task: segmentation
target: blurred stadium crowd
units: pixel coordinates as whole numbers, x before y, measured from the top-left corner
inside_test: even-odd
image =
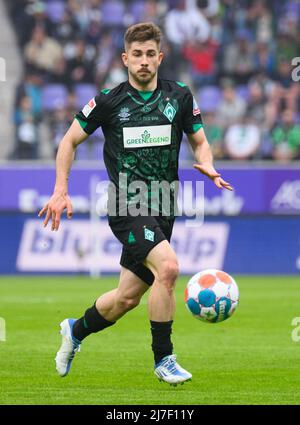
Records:
[[[296,0],[237,0],[170,0],[166,1],[140,0],[50,0],[44,1],[6,0],[6,6],[15,30],[24,65],[23,77],[16,89],[14,119],[16,131],[15,147],[10,157],[16,159],[35,159],[40,157],[40,144],[45,142],[38,136],[41,123],[47,126],[52,144],[52,157],[56,154],[57,145],[73,119],[74,113],[79,109],[102,88],[111,88],[128,78],[119,56],[123,49],[123,37],[125,29],[130,25],[139,22],[153,21],[163,29],[164,39],[162,48],[166,56],[159,72],[161,77],[186,82],[193,92],[201,109],[206,133],[216,159],[250,160],[261,159],[272,159],[285,162],[300,158],[300,83],[300,71],[296,72],[292,59],[300,56],[300,2]],[[100,129],[78,148],[77,159],[98,159],[102,154],[103,135]],[[191,153],[184,143],[181,154],[183,159],[191,159]]]

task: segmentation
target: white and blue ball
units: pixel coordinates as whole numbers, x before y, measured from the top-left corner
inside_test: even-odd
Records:
[[[208,269],[194,275],[189,281],[185,290],[185,302],[188,309],[197,319],[210,323],[214,323],[224,321],[230,317],[238,306],[239,298],[239,289],[233,277],[223,271],[214,269]]]

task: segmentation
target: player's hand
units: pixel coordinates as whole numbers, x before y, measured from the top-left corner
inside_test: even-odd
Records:
[[[203,165],[198,164],[194,164],[193,167],[203,174],[210,178],[215,184],[218,188],[222,189],[224,188],[231,191],[233,190],[233,187],[227,182],[221,178],[221,176],[214,168],[211,164],[201,164]]]
[[[67,217],[70,219],[72,216],[73,211],[72,210],[72,205],[70,197],[66,194],[61,192],[55,192],[38,214],[39,218],[46,214],[45,219],[43,223],[45,228],[51,218],[51,231],[57,231],[59,227],[60,223],[61,215],[65,208],[67,211]]]

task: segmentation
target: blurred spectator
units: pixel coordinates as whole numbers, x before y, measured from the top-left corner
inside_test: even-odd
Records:
[[[279,131],[286,127],[297,128],[289,133],[295,134],[300,121],[300,85],[291,78],[291,59],[299,56],[300,29],[299,24],[300,4],[298,0],[205,0],[122,0],[4,0],[14,26],[24,64],[25,76],[16,89],[15,115],[21,149],[21,156],[36,156],[38,151],[28,144],[29,136],[37,133],[38,124],[49,123],[53,139],[58,140],[62,130],[73,118],[81,99],[90,96],[92,92],[104,87],[112,87],[127,78],[126,70],[120,61],[120,53],[123,49],[123,37],[125,28],[133,23],[151,21],[161,26],[165,36],[162,45],[164,57],[159,73],[160,77],[184,82],[190,86],[206,118],[205,127],[216,158],[228,158],[221,135],[226,134],[228,147],[233,147],[239,154],[231,154],[230,158],[284,158],[289,161],[300,156],[292,149],[285,147],[292,143],[277,143]],[[250,144],[245,143],[241,134],[249,134],[254,141],[259,126],[260,140],[258,151],[252,154],[244,153]],[[92,158],[97,145],[97,152],[101,150],[91,137],[92,142],[80,147],[77,159]],[[280,118],[287,110],[294,115],[294,122],[284,126]],[[59,107],[52,117],[53,108],[60,104],[68,104],[65,114]],[[41,97],[43,107],[47,108],[47,113],[41,114]],[[95,133],[95,139],[100,140],[101,133]]]
[[[87,27],[88,27],[91,16],[89,7],[88,2],[84,1],[74,0],[68,0],[67,8],[73,17],[80,29],[80,32],[84,33],[85,32]],[[99,9],[95,11],[95,5],[92,9],[93,13],[99,13]]]
[[[300,107],[300,87],[299,82],[293,82],[288,89],[289,90],[285,90],[285,100],[287,109],[291,109],[295,111],[299,111]]]
[[[30,16],[31,14],[31,27],[29,33],[32,37],[32,33],[36,27],[39,27],[43,29],[45,33],[46,34],[50,36],[52,33],[54,26],[52,22],[47,14],[46,7],[46,2],[40,1],[35,1],[33,2],[27,2],[29,3],[25,10]]]
[[[41,89],[43,84],[43,80],[38,72],[30,72],[24,75],[24,79],[17,87],[16,91],[15,104],[16,110],[21,103],[21,99],[25,97],[25,96],[30,98],[31,106],[32,111],[38,121],[41,116],[42,111],[41,106]]]
[[[57,151],[59,143],[71,124],[78,109],[77,102],[76,94],[74,92],[70,92],[67,99],[67,104],[65,108],[59,107],[49,114],[47,114],[47,123],[51,137],[51,142],[53,149],[53,158],[55,158]]]
[[[247,105],[246,113],[247,117],[251,118],[258,126],[264,126],[266,119],[266,110],[265,112],[266,101],[263,95],[263,91],[260,85],[256,83],[252,83],[249,88],[249,95]]]
[[[109,73],[107,74],[107,78],[105,79],[104,84],[105,88],[110,88],[110,89],[116,86],[127,79],[127,74],[124,68],[124,66],[119,56],[120,55],[116,56],[111,65]]]
[[[184,46],[183,51],[184,56],[190,64],[190,71],[193,82],[195,87],[198,88],[204,85],[211,85],[215,83],[216,79],[216,61],[217,45],[212,41],[208,41],[205,43],[198,41],[193,42],[189,42]]]
[[[252,84],[257,84],[261,87],[263,95],[266,99],[268,99],[272,92],[274,88],[275,84],[274,80],[269,76],[268,76],[264,70],[258,69],[254,76],[249,80],[248,84],[249,88]]]
[[[33,29],[37,26],[41,26],[47,34],[51,35],[53,29],[53,25],[46,13],[46,7],[44,2],[38,1],[32,2],[28,0],[15,0],[13,1],[7,1],[7,5],[9,12],[17,30],[16,34],[20,47],[22,48],[30,41],[32,34]]]
[[[139,2],[143,4],[143,9],[141,14],[139,18],[134,22],[143,22],[150,21],[155,23],[156,24],[160,24],[160,20],[159,7],[158,2],[154,0],[146,0],[142,2],[138,0],[138,2],[134,2],[136,6]]]
[[[275,80],[279,82],[282,86],[286,88],[290,87],[293,82],[291,78],[292,68],[291,64],[291,60],[285,59],[281,59],[278,64],[277,67],[277,71],[275,76]]]
[[[203,14],[199,9],[186,9],[186,0],[176,0],[176,6],[167,13],[165,21],[165,29],[168,40],[175,46],[180,47],[189,41],[197,41],[204,42],[209,39],[210,31],[210,24]]]
[[[72,119],[70,122],[69,117],[68,110],[65,108],[60,108],[55,110],[51,118],[49,123],[51,138],[53,145],[53,158],[55,158],[57,153],[58,146],[61,140],[65,134],[69,127],[72,122]]]
[[[75,92],[70,91],[68,96],[67,103],[67,109],[69,116],[69,120],[71,117],[71,121],[76,113],[78,112],[78,104],[76,94]]]
[[[297,45],[297,40],[293,37],[286,33],[279,33],[276,42],[276,59],[277,65],[282,61],[286,61],[290,62],[292,58],[298,56],[299,50],[299,45]]]
[[[173,53],[172,55],[172,49],[170,44],[167,39],[163,39],[162,46],[162,50],[164,54],[163,60],[159,68],[159,74],[160,78],[162,78],[169,79],[171,74],[174,80],[180,80],[179,70],[178,63],[177,59]]]
[[[106,31],[102,36],[101,40],[98,46],[97,53],[95,61],[96,65],[95,74],[95,78],[96,84],[100,86],[102,85],[107,74],[110,68],[110,66],[114,57],[115,50],[112,37],[110,33]]]
[[[274,82],[272,89],[269,94],[268,98],[267,109],[272,110],[273,108],[274,122],[275,122],[281,113],[286,109],[290,109],[295,111],[299,111],[300,91],[299,83],[292,83],[289,88],[284,88],[279,82]]]
[[[297,158],[300,159],[300,125],[295,123],[295,116],[294,111],[286,109],[282,115],[282,122],[274,129],[272,133],[273,153],[273,158],[280,161],[286,161]]]
[[[81,39],[77,39],[75,45],[75,50],[73,58],[67,60],[67,64],[66,71],[69,78],[71,84],[82,83],[90,83],[94,82],[94,59],[92,55],[88,55],[88,50],[85,41]]]
[[[273,50],[268,43],[262,42],[260,42],[256,44],[255,52],[254,55],[255,69],[260,70],[260,72],[264,72],[268,75],[273,76],[274,74],[276,62],[275,57]]]
[[[191,84],[187,77],[187,68],[188,64],[183,59],[185,58],[182,53],[182,49],[185,47],[186,43],[204,43],[209,39],[211,27],[207,19],[199,8],[191,8],[187,7],[187,0],[172,0],[173,6],[167,13],[165,19],[165,28],[166,36],[170,44],[170,54],[172,57],[172,61],[177,63],[177,71],[180,79],[185,79],[188,84]]]
[[[214,112],[206,112],[203,117],[204,121],[204,128],[207,139],[210,145],[215,159],[221,159],[224,157],[223,134],[223,130],[216,122],[216,118]]]
[[[47,71],[51,73],[55,68],[57,64],[61,59],[63,54],[62,48],[56,40],[47,36],[43,28],[38,26],[36,26],[32,34],[32,37],[28,44],[25,46],[24,55],[27,65],[29,65],[30,69],[36,70],[42,72]]]
[[[266,2],[262,0],[257,0],[252,3],[249,9],[247,15],[247,21],[248,25],[252,27],[256,39],[258,43],[268,43],[272,41],[273,37],[273,19],[271,11],[267,7]]]
[[[220,4],[219,0],[187,0],[187,7],[191,9],[193,9],[200,8],[202,13],[209,19],[214,17],[218,14],[219,10]]]
[[[242,98],[238,96],[234,87],[229,82],[225,82],[225,86],[223,92],[223,98],[220,102],[217,109],[217,116],[218,124],[224,128],[230,125],[235,123],[243,117],[246,111],[246,102]]]
[[[220,54],[220,47],[222,43],[222,24],[221,17],[217,15],[215,16],[210,18],[209,20],[211,28],[210,35],[210,40],[218,44],[218,49],[219,49],[218,53]],[[218,66],[219,68],[219,63]]]
[[[77,37],[80,30],[78,23],[75,21],[74,17],[70,12],[66,10],[60,22],[58,22],[54,29],[53,34],[56,39],[62,43],[64,43],[72,41]]]
[[[19,159],[33,159],[37,158],[38,138],[37,122],[36,121],[35,116],[32,110],[32,105],[30,97],[25,96],[20,99],[19,105],[15,112],[16,138],[16,145],[15,152],[14,156]]]
[[[296,38],[298,34],[299,28],[300,5],[299,0],[289,0],[284,2],[283,7],[283,12],[278,17],[278,30],[280,33],[284,33]]]
[[[57,63],[55,68],[50,75],[48,75],[47,81],[48,83],[59,84],[64,84],[66,87],[71,88],[72,82],[69,75],[67,71],[67,64],[66,60],[63,56]]]
[[[246,84],[249,79],[254,73],[255,69],[255,65],[254,46],[251,38],[251,34],[246,30],[240,30],[236,35],[236,41],[232,42],[225,48],[223,60],[223,70],[225,74],[233,78],[237,84]]]
[[[231,125],[226,132],[224,141],[225,143],[225,149],[230,159],[241,160],[246,160],[251,159],[257,154],[260,144],[260,138],[261,134],[258,126],[252,122],[247,118],[245,118],[238,123]]]
[[[96,46],[98,43],[99,39],[101,39],[102,35],[102,30],[103,32],[101,21],[100,21],[97,17],[97,16],[90,20],[90,21],[85,34],[85,39],[87,43]]]

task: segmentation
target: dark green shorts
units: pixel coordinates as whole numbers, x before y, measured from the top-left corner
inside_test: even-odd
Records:
[[[134,273],[148,285],[152,285],[154,278],[153,274],[143,263],[149,252],[159,243],[164,240],[170,241],[174,222],[174,218],[171,218],[160,216],[155,217],[151,216],[140,216],[134,217],[130,216],[122,217],[119,216],[115,217],[109,217],[109,224],[114,234],[123,246],[120,264]]]

